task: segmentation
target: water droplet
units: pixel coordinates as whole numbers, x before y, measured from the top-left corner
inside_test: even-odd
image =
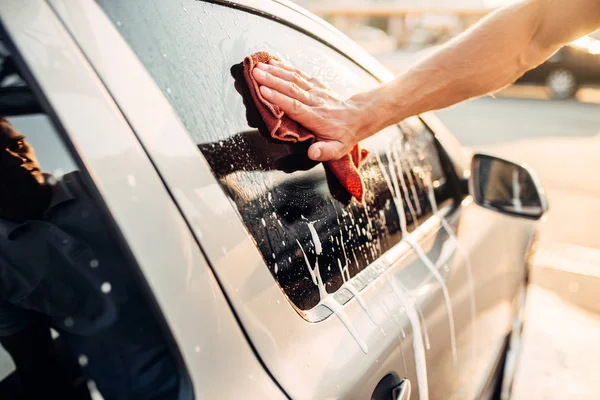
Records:
[[[72,317],[68,317],[64,319],[64,325],[68,327],[70,327],[74,326],[74,321]]]
[[[90,262],[90,267],[93,268],[97,268],[99,265],[99,261],[96,259],[92,259]]]
[[[123,25],[122,24],[121,21],[116,21],[116,25],[119,26]]]
[[[194,350],[196,353],[200,353],[201,352],[201,348],[200,346],[196,346],[194,349]]]
[[[166,92],[169,94],[173,93],[171,92],[173,91],[169,88],[166,88]]]
[[[265,225],[266,227],[266,222],[264,218],[262,218],[261,221],[264,227]]]
[[[222,254],[225,255],[227,254],[227,251],[226,247],[223,246],[221,249]]]
[[[130,187],[135,187],[136,185],[136,180],[134,176],[130,174],[127,176],[127,180]]]
[[[78,358],[79,365],[83,367],[87,366],[88,362],[88,359],[86,355],[84,354],[80,354]]]
[[[276,263],[275,262],[274,269],[275,274],[279,273],[278,272],[278,264]]]
[[[249,380],[253,380],[254,378],[255,377],[251,374],[249,374],[248,377]]]
[[[188,13],[188,10],[184,7],[183,6],[183,11],[186,13]]]
[[[276,303],[279,304],[280,304],[280,300],[276,300]]]
[[[165,53],[164,52],[162,56],[164,57],[162,58],[167,58],[167,54]]]
[[[112,288],[111,284],[108,282],[104,282],[101,286],[101,291],[106,294],[110,293],[110,292]]]
[[[69,242],[69,240],[67,239],[63,239],[62,242],[63,245],[67,245]]]
[[[285,246],[286,242],[285,244],[285,241],[282,241],[282,245]]]

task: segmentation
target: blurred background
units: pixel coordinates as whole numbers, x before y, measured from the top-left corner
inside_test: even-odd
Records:
[[[514,399],[600,399],[600,371],[595,364],[600,358],[600,350],[595,342],[600,335],[600,215],[597,211],[600,199],[600,31],[578,40],[563,48],[544,64],[527,74],[514,85],[494,95],[469,101],[435,113],[465,146],[529,164],[536,170],[548,194],[551,209],[542,228],[538,250],[534,261],[525,330],[524,350],[516,383]],[[514,0],[363,0],[359,1],[333,0],[296,0],[299,4],[325,19],[360,44],[391,70],[398,73],[469,27],[493,10]]]

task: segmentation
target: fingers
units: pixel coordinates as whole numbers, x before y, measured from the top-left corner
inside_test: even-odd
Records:
[[[270,65],[269,64],[259,63],[257,67],[266,72],[272,75],[280,78],[284,80],[295,84],[299,87],[305,90],[309,90],[312,85],[308,82],[309,78],[306,77],[301,71],[294,69],[293,71],[282,67]]]
[[[347,151],[345,150],[344,146],[341,142],[335,141],[320,141],[312,144],[308,151],[308,157],[313,160],[322,162],[339,159],[345,155]]]
[[[310,95],[307,91],[309,87],[309,84],[297,75],[293,76],[289,76],[293,73],[274,67],[270,67],[268,72],[260,68],[254,68],[253,73],[252,71],[254,77],[259,84],[266,86],[292,98],[296,99],[307,105],[318,105],[318,100]],[[279,76],[284,76],[283,78]]]
[[[301,70],[292,66],[292,65],[273,59],[269,60],[269,65],[272,65],[280,68],[289,72],[295,73],[296,74],[304,79],[304,80],[309,81],[311,80],[311,77]]]
[[[279,106],[288,116],[302,124],[304,124],[312,118],[312,113],[308,105],[297,99],[291,97],[265,86],[261,86],[260,91],[262,95],[266,100]]]
[[[308,75],[303,71],[290,65],[283,62],[272,59],[269,64],[279,68],[280,70],[284,70],[290,73],[295,74],[300,77],[310,85],[313,87],[317,87],[326,90],[332,90],[319,79]]]

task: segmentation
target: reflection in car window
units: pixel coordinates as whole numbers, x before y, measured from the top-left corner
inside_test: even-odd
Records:
[[[138,271],[102,205],[97,200],[93,183],[68,150],[27,84],[5,46],[0,46],[0,349],[0,399],[176,399],[179,391],[179,378],[175,360],[170,351],[159,321],[147,297]]]
[[[266,139],[247,123],[252,117],[234,86],[235,67],[246,56],[260,50],[266,50],[321,79],[342,96],[377,86],[377,81],[349,60],[325,45],[278,22],[230,8],[189,0],[175,4],[158,1],[151,1],[135,4],[98,0],[100,4],[138,56],[179,115],[227,194],[231,198],[275,279],[293,304],[301,310],[311,309],[320,301],[318,283],[312,271],[317,264],[327,292],[332,293],[402,239],[401,216],[406,216],[407,230],[411,231],[432,212],[426,185],[430,181],[439,203],[449,198],[433,137],[419,121],[405,122],[402,129],[393,126],[362,143],[372,154],[361,170],[366,189],[365,205],[354,202],[346,205],[330,193],[324,167],[306,160],[306,147],[279,143]],[[399,211],[395,204],[403,204]]]

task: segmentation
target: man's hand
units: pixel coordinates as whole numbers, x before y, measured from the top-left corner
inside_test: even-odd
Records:
[[[260,90],[263,97],[267,100],[279,106],[288,116],[314,132],[317,140],[308,150],[308,156],[312,159],[318,161],[326,161],[338,159],[349,153],[351,149],[360,139],[361,121],[360,114],[361,108],[353,101],[340,99],[336,94],[318,79],[309,77],[301,71],[286,64],[271,59],[269,64],[260,63],[253,71],[254,78],[261,85]]]

